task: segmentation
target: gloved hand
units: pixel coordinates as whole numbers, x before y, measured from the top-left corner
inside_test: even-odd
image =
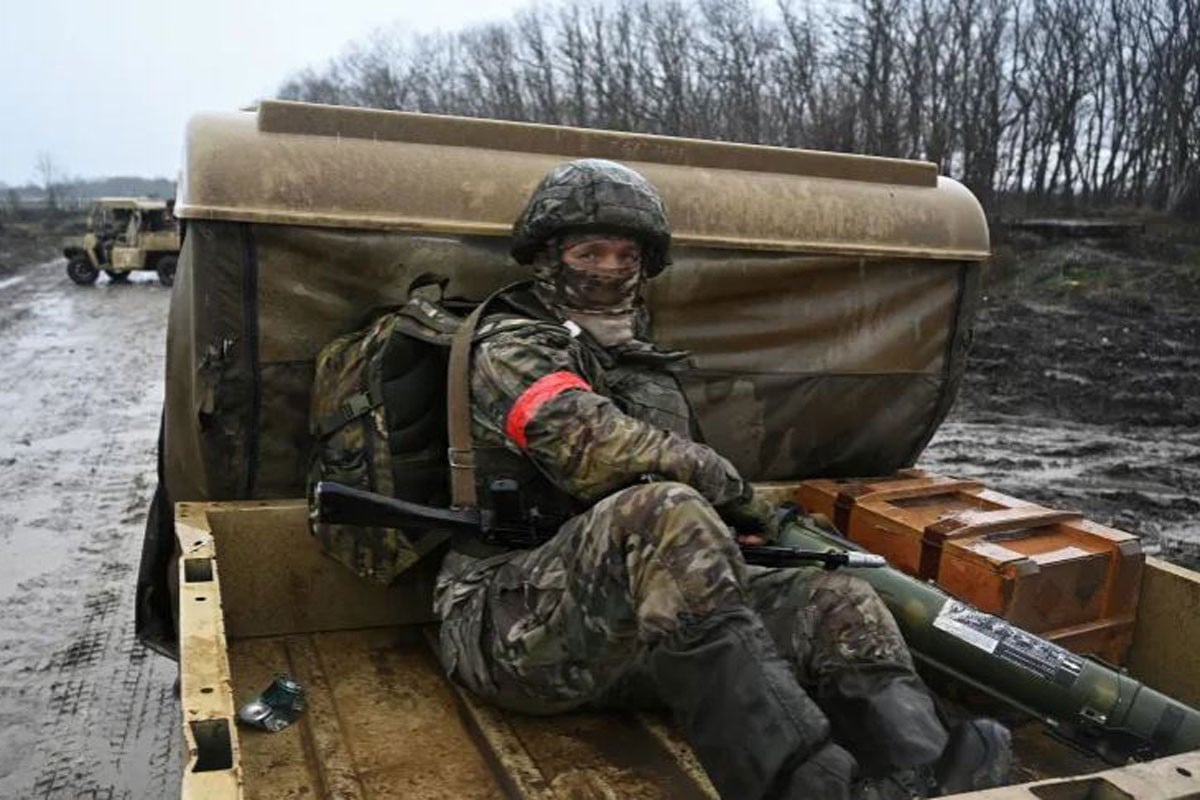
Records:
[[[780,515],[775,505],[766,499],[755,495],[749,484],[741,498],[716,509],[724,521],[732,527],[736,534],[744,535],[755,534],[770,542],[778,541],[780,532]]]

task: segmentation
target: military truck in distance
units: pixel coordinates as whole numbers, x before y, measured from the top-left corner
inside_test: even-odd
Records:
[[[93,285],[102,270],[114,282],[127,281],[132,270],[154,270],[163,286],[172,286],[180,248],[180,237],[177,222],[172,212],[173,202],[155,198],[103,197],[93,201],[88,217],[87,232],[81,245],[72,245],[63,249],[68,260],[67,275],[78,285]]]
[[[448,680],[429,646],[434,559],[385,586],[363,580],[319,551],[304,498],[314,360],[323,344],[360,326],[369,310],[399,306],[430,272],[443,281],[442,301],[464,311],[499,287],[530,274],[507,257],[512,221],[541,176],[564,160],[584,156],[613,158],[639,170],[662,191],[675,229],[674,265],[647,286],[654,339],[694,357],[677,372],[705,438],[775,500],[794,499],[806,479],[886,475],[913,464],[949,409],[962,377],[990,234],[979,203],[964,187],[920,162],[495,121],[266,101],[254,113],[198,114],[188,126],[178,214],[187,224],[168,324],[165,404],[159,456],[160,483],[149,514],[138,594],[138,636],[179,659],[181,720],[187,751],[180,789],[183,800],[278,800],[301,797],[427,800],[635,798],[718,800],[699,763],[671,725],[655,712],[525,716],[490,707]],[[1200,575],[1150,557],[1142,574],[1126,675],[1070,655],[1064,672],[1033,656],[1014,667],[1038,693],[1038,705],[1009,708],[1021,784],[975,793],[976,800],[1179,800],[1200,796],[1200,751],[1192,742],[1114,769],[1056,739],[1100,727],[1124,740],[1131,713],[1155,688],[1177,701],[1140,721],[1157,743],[1196,735],[1200,686]],[[933,687],[949,701],[967,703],[1000,689],[991,658],[997,642],[913,595],[892,594],[898,621],[942,619],[909,640],[915,652],[951,646],[978,656],[972,670],[923,656]],[[276,734],[237,725],[237,710],[280,674],[287,673],[307,691],[306,708],[296,724]],[[897,500],[924,513],[929,496]],[[1038,710],[1070,701],[1070,713]]]

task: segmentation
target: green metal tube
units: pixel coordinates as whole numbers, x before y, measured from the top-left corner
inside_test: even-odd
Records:
[[[890,568],[848,570],[872,585],[891,611],[916,659],[961,679],[1026,712],[1041,718],[1056,734],[1115,763],[1175,754],[1200,748],[1200,712],[1098,662],[1080,656],[956,600],[933,585]],[[782,544],[814,549],[863,550],[848,540],[797,517],[783,527]]]

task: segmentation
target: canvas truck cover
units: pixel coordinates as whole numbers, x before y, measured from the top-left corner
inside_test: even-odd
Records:
[[[674,265],[648,285],[655,341],[694,354],[680,377],[706,440],[753,480],[883,474],[913,463],[952,404],[964,367],[978,285],[978,265],[989,252],[987,222],[973,195],[927,163],[616,132],[270,101],[254,112],[198,114],[187,127],[184,166],[175,213],[185,221],[185,236],[170,309],[159,491],[144,552],[139,627],[165,602],[155,576],[166,572],[171,502],[301,496],[309,447],[307,416],[316,353],[330,339],[357,328],[373,308],[403,302],[412,279],[429,272],[447,278],[446,297],[474,300],[529,273],[506,255],[512,225],[537,182],[554,166],[579,156],[615,159],[643,173],[662,192],[674,230]]]

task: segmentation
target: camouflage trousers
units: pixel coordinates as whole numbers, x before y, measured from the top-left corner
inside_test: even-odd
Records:
[[[841,572],[812,568],[769,569],[746,566],[727,527],[698,492],[679,483],[655,483],[618,492],[564,525],[552,540],[535,549],[479,560],[451,553],[439,576],[434,606],[442,621],[440,651],[447,672],[473,692],[505,708],[535,714],[555,713],[585,706],[641,705],[654,702],[655,692],[642,668],[648,651],[687,623],[724,609],[749,606],[755,610],[800,683],[829,716],[835,736],[859,755],[901,734],[904,724],[894,707],[874,708],[873,697],[895,684],[904,684],[926,697],[897,626],[881,600],[865,582]]]

